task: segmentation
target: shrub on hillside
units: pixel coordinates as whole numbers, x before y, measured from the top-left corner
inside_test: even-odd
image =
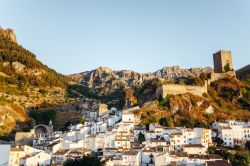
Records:
[[[159,124],[161,124],[163,126],[169,127],[173,127],[174,126],[173,123],[173,119],[170,117],[164,117],[160,119],[159,120]]]
[[[50,86],[65,87],[67,84],[69,80],[68,78],[58,73],[44,65],[39,61],[37,60],[35,55],[21,46],[16,43],[11,41],[10,39],[6,37],[0,36],[0,71],[1,71],[11,77],[8,79],[14,79],[12,80],[4,80],[12,84],[16,84],[18,83],[14,80],[17,79],[19,83],[20,82],[26,85],[31,84],[29,85],[36,86]],[[14,62],[18,62],[24,65],[29,69],[35,69],[43,71],[44,73],[38,76],[32,75],[27,75],[16,73],[15,69],[10,65]],[[9,62],[9,65],[3,65],[3,62]]]
[[[94,156],[88,155],[86,156],[82,156],[81,158],[71,159],[66,160],[63,165],[66,166],[103,166],[104,164],[100,159],[100,158]]]
[[[36,122],[36,124],[44,124],[48,125],[50,120],[54,121],[56,117],[56,115],[55,111],[52,110],[40,111],[33,109],[34,110],[30,110],[29,115],[29,117],[35,120]]]

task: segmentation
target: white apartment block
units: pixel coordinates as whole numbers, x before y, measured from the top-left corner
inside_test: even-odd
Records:
[[[133,150],[127,150],[122,152],[121,152],[115,156],[112,160],[107,161],[105,164],[105,166],[122,166],[120,165],[125,166],[140,166],[141,164],[141,153],[139,151]]]
[[[130,133],[127,131],[121,131],[119,132],[118,132],[115,138],[115,148],[130,149],[131,145],[131,142],[134,142],[134,135]]]
[[[193,144],[200,145],[204,146],[204,147],[208,148],[209,144],[212,144],[211,131],[210,129],[198,128],[191,129],[183,128],[179,130],[181,130],[181,133],[174,133],[170,134],[170,147],[172,147],[172,150],[177,151],[175,150],[179,151],[181,150],[183,145]]]
[[[51,164],[51,155],[47,153],[46,153],[43,151],[39,152],[34,154],[28,155],[20,159],[20,165],[29,166],[35,166],[39,165],[42,166],[46,166]]]
[[[21,147],[17,147],[11,148],[10,152],[9,161],[9,165],[12,166],[16,166],[23,165],[28,166],[45,165],[43,166],[48,165],[50,164],[51,156],[51,155],[41,150],[28,146],[24,145],[26,146]]]
[[[237,121],[231,120],[227,120],[229,121],[221,122],[215,122],[212,124],[213,128],[213,129],[217,130],[217,136],[221,139],[223,140],[225,146],[232,147],[233,147],[236,145],[243,145],[245,142],[250,140],[250,123],[248,122]]]
[[[115,146],[115,133],[110,132],[108,133],[103,134],[91,135],[87,136],[84,142],[84,148],[89,149],[92,151],[96,152],[99,150],[97,149],[110,148],[114,148]]]
[[[103,133],[107,132],[107,123],[103,123],[101,120],[101,122],[97,122],[93,124],[90,128],[91,134]]]

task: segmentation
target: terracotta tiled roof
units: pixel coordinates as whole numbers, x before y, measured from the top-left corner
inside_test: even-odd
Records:
[[[55,155],[64,155],[68,153],[70,151],[68,150],[59,150],[56,152],[52,154]]]
[[[224,160],[216,160],[214,161],[208,161],[206,162],[207,166],[231,166],[230,162],[229,164],[228,161]]]
[[[152,138],[151,140],[150,138],[150,142],[165,142],[165,140],[157,139]]]
[[[221,126],[221,129],[233,129],[231,127],[227,126]]]
[[[201,147],[199,148],[205,147],[203,145],[199,144],[186,144],[188,145],[184,145],[184,147]]]
[[[131,150],[127,151],[123,151],[122,154],[125,155],[137,155],[138,153],[139,152],[134,150]]]
[[[21,148],[17,147],[13,147],[9,150],[12,152],[19,152],[23,151]]]
[[[206,160],[213,159],[221,159],[221,157],[217,155],[202,155],[194,154],[190,154],[189,157],[191,159],[208,159]]]

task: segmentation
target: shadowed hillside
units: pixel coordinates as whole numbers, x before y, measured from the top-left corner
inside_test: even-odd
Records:
[[[250,65],[248,65],[236,71],[237,78],[241,80],[247,84],[250,85]]]
[[[67,87],[70,80],[68,77],[62,75],[51,69],[37,60],[35,55],[29,51],[25,49],[20,45],[16,41],[16,37],[12,30],[9,29],[5,30],[0,28],[0,109],[0,135],[6,132],[7,133],[11,131],[16,125],[16,121],[23,122],[28,121],[27,109],[31,107],[36,107],[46,102],[51,103],[56,103],[65,101],[65,88]]]
[[[211,123],[216,120],[236,119],[246,121],[250,120],[250,86],[237,80],[233,78],[226,78],[211,83],[211,86],[208,87],[208,94],[204,94],[202,98],[189,93],[176,95],[169,95],[165,98],[163,98],[145,103],[141,109],[137,111],[137,115],[141,118],[143,124],[155,123],[159,123],[166,126],[171,127],[176,126],[199,127],[210,127]]]

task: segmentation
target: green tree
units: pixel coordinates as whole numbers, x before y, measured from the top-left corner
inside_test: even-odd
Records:
[[[66,160],[63,165],[66,166],[104,166],[104,163],[97,157],[90,155],[86,155],[88,156],[82,156],[81,158],[71,159]]]
[[[235,152],[237,153],[232,157],[231,161],[233,166],[248,166],[250,163],[250,156],[249,151],[244,150],[242,151]]]
[[[79,122],[82,124],[84,124],[85,120],[83,117],[80,117]]]
[[[239,97],[240,96],[240,92],[239,90],[235,90],[229,87],[225,87],[227,86],[223,87],[222,87],[219,95],[223,98],[229,101],[233,101],[232,100]]]
[[[173,119],[170,117],[164,117],[160,119],[159,120],[159,124],[161,124],[163,126],[169,127],[173,127]]]
[[[218,138],[216,138],[216,139],[217,146],[221,146],[225,143],[224,142],[222,139]]]
[[[203,80],[207,80],[209,78],[209,74],[205,73],[201,73],[199,77]]]
[[[166,98],[162,98],[162,99],[159,104],[160,104],[160,106],[166,107],[167,103],[167,102]]]
[[[161,101],[159,98],[159,104],[160,106],[170,108],[170,101],[173,96],[174,95],[168,94],[166,97],[161,99]]]
[[[39,89],[39,94],[40,92],[43,96],[44,95],[48,93],[48,90],[44,89]]]
[[[231,70],[228,62],[224,67],[224,71],[227,72]]]
[[[203,80],[199,77],[189,77],[186,82],[187,82],[188,85],[203,86],[205,84],[204,80]]]
[[[209,148],[208,146],[207,153],[210,154],[215,154],[216,148],[217,147],[211,146]]]
[[[249,151],[250,151],[250,141],[247,141],[245,144],[245,148]]]
[[[186,119],[181,119],[180,121],[180,125],[183,126],[190,128],[193,128],[195,124],[195,119],[189,115],[186,116],[190,116],[185,118]]]
[[[34,110],[30,110],[29,115],[30,117],[36,121],[36,124],[47,124],[45,125],[49,124],[50,119],[51,120],[54,121],[56,117],[56,115],[55,111],[51,110],[40,111],[33,109]]]
[[[139,142],[141,143],[145,141],[145,135],[140,132],[138,138]]]
[[[194,125],[194,127],[203,128],[208,128],[208,129],[212,127],[210,125],[200,121],[196,121]]]

